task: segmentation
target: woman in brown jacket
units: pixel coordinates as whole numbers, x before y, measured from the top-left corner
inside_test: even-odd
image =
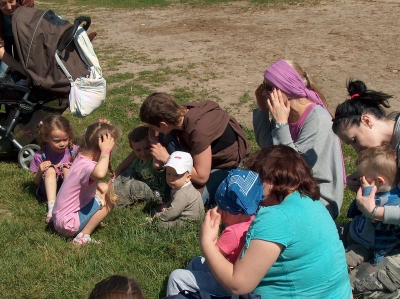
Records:
[[[202,193],[203,201],[206,205],[213,204],[214,194],[220,183],[227,175],[230,169],[236,168],[243,159],[251,152],[243,130],[239,123],[216,103],[212,101],[208,101],[196,103],[177,104],[171,96],[165,93],[153,93],[145,99],[140,110],[140,119],[151,127],[150,133],[151,151],[154,158],[159,161],[161,165],[166,162],[171,152],[178,150],[189,152],[193,158],[192,183]],[[165,139],[158,138],[158,133],[165,135]]]

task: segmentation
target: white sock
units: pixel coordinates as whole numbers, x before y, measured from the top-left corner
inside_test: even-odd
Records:
[[[48,202],[47,205],[48,205],[48,209],[47,216],[50,216],[51,218],[52,214],[52,213],[55,202]]]

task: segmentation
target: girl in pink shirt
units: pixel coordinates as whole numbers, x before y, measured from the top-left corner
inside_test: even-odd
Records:
[[[69,173],[58,193],[56,203],[53,210],[53,219],[54,227],[62,236],[75,236],[73,243],[79,245],[83,245],[87,243],[94,243],[90,235],[97,226],[102,222],[113,207],[116,198],[114,191],[113,184],[107,183],[99,183],[107,174],[109,168],[113,178],[113,171],[111,167],[111,151],[120,135],[120,131],[109,124],[103,122],[99,122],[91,125],[87,128],[76,158],[70,169]]]

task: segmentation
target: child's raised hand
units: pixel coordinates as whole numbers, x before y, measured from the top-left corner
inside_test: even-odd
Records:
[[[221,220],[221,213],[220,215],[217,211],[218,206],[208,211],[201,227],[200,236],[200,240],[202,244],[202,246],[211,243],[216,244],[218,238],[219,228]]]
[[[113,148],[115,144],[115,141],[111,133],[107,133],[102,135],[99,137],[99,147],[101,151],[106,150],[107,150],[111,151]]]
[[[53,164],[49,161],[45,161],[41,163],[39,167],[41,172],[42,173],[43,173]]]

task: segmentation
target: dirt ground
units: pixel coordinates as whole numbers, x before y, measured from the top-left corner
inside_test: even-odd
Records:
[[[222,98],[221,106],[229,110],[242,124],[251,127],[251,118],[250,109],[245,107],[232,108],[232,103],[237,103],[240,96],[247,92],[253,97],[255,88],[263,79],[263,73],[270,64],[282,58],[290,59],[299,63],[307,73],[314,76],[328,100],[332,113],[338,104],[346,99],[345,83],[348,78],[356,78],[365,81],[368,88],[384,91],[395,96],[391,101],[393,110],[400,110],[400,45],[400,1],[362,1],[348,0],[323,2],[316,5],[312,4],[281,7],[262,7],[244,2],[235,2],[213,7],[201,8],[178,6],[166,8],[128,11],[124,10],[100,10],[90,11],[93,29],[101,33],[100,41],[107,43],[121,45],[138,53],[142,53],[151,59],[165,59],[164,66],[193,65],[195,73],[209,80],[202,82],[194,82],[181,77],[160,87],[160,91],[168,92],[178,86],[191,86]],[[122,66],[117,72],[129,71],[134,73],[152,69],[148,64],[129,63]],[[250,106],[249,102],[243,106]]]

